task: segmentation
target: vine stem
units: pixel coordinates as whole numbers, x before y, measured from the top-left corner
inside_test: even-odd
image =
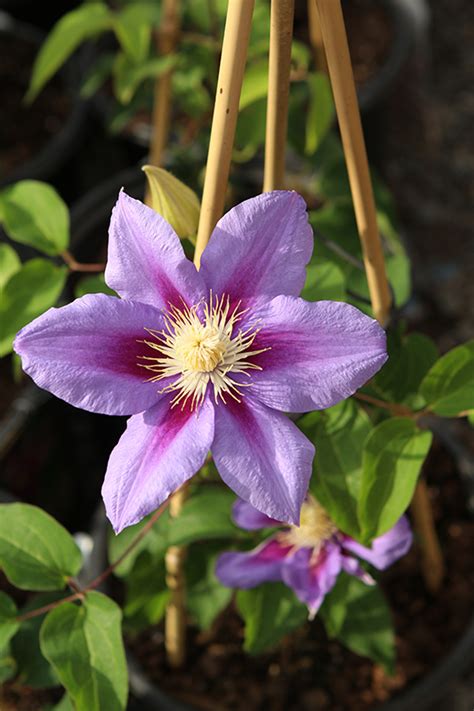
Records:
[[[30,611],[16,617],[17,622],[21,622],[44,614],[64,603],[83,599],[86,593],[100,586],[116,569],[128,556],[148,533],[170,503],[169,499],[158,508],[120,556],[111,564],[98,576],[94,579],[83,589],[79,589],[75,581],[69,578],[68,583],[76,592],[66,597]]]
[[[269,67],[264,170],[263,192],[284,188],[285,155],[288,117],[288,108],[291,60],[291,53],[294,13],[294,0],[272,0],[271,5]]]
[[[60,255],[70,270],[74,272],[90,272],[95,273],[104,271],[106,265],[103,263],[90,263],[90,264],[78,262],[74,257],[68,250],[64,250]]]

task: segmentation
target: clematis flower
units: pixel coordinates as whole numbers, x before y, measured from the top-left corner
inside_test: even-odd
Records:
[[[408,551],[412,543],[412,533],[407,519],[404,515],[388,532],[373,541],[371,547],[363,546],[337,528],[321,505],[312,496],[308,496],[302,506],[300,526],[282,527],[281,523],[264,515],[246,502],[239,500],[234,504],[233,517],[238,526],[247,531],[279,526],[279,530],[250,552],[226,552],[219,557],[216,567],[216,576],[224,586],[247,589],[255,587],[265,582],[281,581],[293,590],[298,598],[308,607],[310,620],[314,617],[328,592],[333,588],[342,570],[359,578],[368,585],[374,584],[374,580],[362,567],[354,555],[365,560],[378,569],[385,569]]]
[[[297,524],[311,472],[314,447],[284,413],[326,408],[349,396],[372,376],[386,360],[385,333],[375,321],[348,304],[326,301],[308,303],[298,297],[305,281],[305,267],[311,256],[313,240],[303,199],[294,192],[277,191],[257,196],[233,208],[218,223],[203,254],[199,272],[185,256],[182,246],[171,226],[154,211],[121,192],[111,217],[106,282],[121,298],[98,294],[85,296],[61,308],[51,309],[20,331],[14,345],[26,371],[36,383],[72,405],[94,412],[115,415],[132,415],[125,432],[110,457],[102,491],[107,514],[117,532],[138,521],[156,508],[202,466],[210,449],[221,478],[241,497],[271,517]]]

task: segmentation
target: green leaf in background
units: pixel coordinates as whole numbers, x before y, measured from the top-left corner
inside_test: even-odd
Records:
[[[308,265],[305,285],[301,294],[302,298],[308,301],[329,300],[338,300],[343,301],[346,295],[345,288],[345,279],[342,271],[334,262],[321,258],[313,264]]]
[[[3,225],[6,232],[11,239],[30,246],[50,256],[58,255],[67,248],[69,241],[69,212],[67,206],[54,188],[46,183],[34,180],[22,180],[2,190],[0,198]]]
[[[398,520],[407,508],[412,498],[421,468],[430,448],[432,440],[432,432],[420,430],[412,420],[406,418],[399,417],[386,420],[375,427],[366,440],[363,455],[363,470],[359,501],[359,518],[362,529],[362,540],[368,542],[389,530]]]
[[[239,111],[243,110],[255,102],[267,96],[268,88],[268,59],[262,59],[248,67],[245,73],[240,96]]]
[[[455,348],[447,353],[433,365],[422,381],[420,390],[430,410],[441,416],[448,417],[456,416],[462,412],[474,409],[474,339]]]
[[[14,338],[17,332],[24,326],[56,303],[64,287],[68,272],[66,267],[58,267],[44,259],[38,258],[26,262],[10,279],[0,293],[0,356],[5,355],[11,351]]]
[[[112,26],[112,15],[105,3],[97,1],[84,4],[78,8],[62,16],[53,28],[43,44],[36,58],[26,99],[31,102],[38,94],[46,83],[82,42],[99,34]]]
[[[104,84],[110,76],[112,72],[115,59],[115,54],[111,53],[105,53],[100,55],[90,69],[85,75],[80,90],[80,95],[85,99],[91,98]]]
[[[424,401],[418,393],[422,379],[437,359],[438,355],[437,347],[429,337],[418,333],[412,333],[402,340],[397,334],[389,334],[388,341],[388,347],[389,359],[382,369],[370,383],[367,390],[374,393],[377,397],[384,399],[390,402],[403,403],[415,408],[423,406]]]
[[[144,629],[158,623],[164,615],[170,594],[166,585],[164,559],[154,557],[147,551],[143,551],[130,573],[125,579],[126,589],[125,601],[123,609],[126,627],[134,632]]]
[[[4,592],[0,591],[0,650],[4,649],[20,627],[20,623],[15,620],[18,613],[15,602]]]
[[[128,575],[131,571],[136,561],[142,552],[147,551],[156,560],[160,560],[165,554],[166,550],[169,545],[168,537],[169,521],[169,513],[166,509],[148,532],[134,548],[130,552],[123,561],[114,571],[119,578]],[[108,540],[108,552],[109,562],[112,563],[119,559],[128,548],[149,520],[150,516],[148,516],[137,524],[124,529],[119,535],[115,535],[111,528]]]
[[[228,489],[210,485],[205,487],[196,488],[184,505],[179,517],[170,520],[168,531],[168,542],[172,545],[185,545],[194,541],[224,538],[235,538],[238,531],[231,519],[231,512],[232,506],[236,499],[235,495]]]
[[[48,710],[50,711],[75,711],[71,700],[69,695],[65,694],[59,702],[52,708]],[[45,709],[44,711],[49,711]]]
[[[265,139],[266,105],[266,99],[264,98],[251,104],[240,112],[238,116],[233,157],[236,162],[245,162],[251,159],[263,144]]]
[[[293,591],[281,583],[268,583],[249,590],[239,590],[236,597],[237,605],[245,623],[245,636],[244,649],[251,654],[259,654],[277,645],[284,636],[303,624],[308,617],[308,611],[305,605],[298,600]]]
[[[209,629],[217,616],[229,603],[233,594],[232,589],[222,585],[215,576],[215,569],[217,557],[222,551],[222,545],[217,548],[215,543],[205,545],[199,544],[190,548],[186,562],[186,605],[191,615],[202,630]]]
[[[378,586],[367,586],[360,579],[341,573],[335,587],[326,597],[320,612],[325,624],[327,632],[330,637],[335,637],[343,644],[357,654],[365,656],[382,665],[389,675],[394,673],[395,655],[395,638],[391,614],[385,599]]]
[[[372,425],[366,413],[352,400],[347,400],[324,411],[313,426],[308,415],[299,422],[300,427],[315,444],[317,452],[313,465],[313,473],[310,485],[312,493],[326,510],[338,528],[355,538],[360,538],[360,530],[357,512],[359,492],[362,476],[362,460],[364,443],[370,433]]]
[[[11,583],[19,588],[29,590],[59,590],[65,588],[68,578],[74,576],[79,572],[82,562],[82,556],[72,537],[57,521],[44,511],[34,506],[14,503],[15,504],[0,504],[0,566]]]
[[[41,651],[53,666],[61,683],[69,694],[77,711],[122,711],[126,708],[128,679],[121,629],[121,610],[109,597],[97,592],[89,592],[82,605],[64,603],[49,612],[42,626],[40,636]]]
[[[156,78],[173,67],[177,60],[177,56],[170,54],[165,56],[152,58],[147,61],[138,64],[130,60],[128,56],[124,54],[118,54],[115,61],[113,69],[113,76],[114,92],[119,101],[123,104],[128,104],[132,99],[138,87],[145,79],[152,78]]]
[[[0,291],[1,291],[10,278],[21,268],[21,263],[15,250],[7,244],[1,243],[0,246]]]
[[[129,5],[125,5],[114,18],[113,23],[113,27],[117,38],[123,50],[133,62],[140,63],[145,60],[149,52],[152,28],[152,24],[157,24],[159,21],[159,6],[148,3],[135,2]]]
[[[39,637],[41,626],[45,618],[45,614],[23,621],[19,630],[11,642],[11,651],[17,665],[17,679],[20,684],[33,688],[47,688],[58,686],[58,679],[52,667],[41,651]],[[29,613],[64,597],[64,593],[53,593],[42,593],[33,597],[21,608],[21,614]]]
[[[0,649],[0,684],[1,684],[14,676],[16,672],[16,666],[14,658],[11,654],[9,644],[5,647]]]
[[[75,288],[75,293],[76,299],[90,293],[103,293],[109,295],[116,296],[116,292],[106,285],[103,274],[94,274],[83,278],[78,282]]]
[[[306,121],[306,139],[305,152],[308,156],[314,154],[331,127],[334,119],[335,110],[330,83],[328,77],[322,73],[313,73],[308,76],[309,98],[309,104]]]

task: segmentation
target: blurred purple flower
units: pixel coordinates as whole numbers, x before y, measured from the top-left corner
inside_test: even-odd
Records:
[[[377,323],[348,304],[326,301],[308,303],[298,297],[305,281],[305,267],[311,256],[313,240],[303,199],[294,192],[277,191],[258,196],[233,208],[219,221],[203,254],[200,272],[185,256],[180,240],[167,222],[147,206],[121,192],[111,218],[106,282],[122,299],[100,294],[87,295],[60,309],[51,309],[20,331],[14,344],[26,371],[37,384],[79,408],[112,415],[132,415],[125,432],[111,455],[102,491],[108,516],[117,532],[141,520],[201,468],[210,449],[223,480],[243,499],[277,519],[297,523],[310,476],[315,448],[283,412],[301,412],[328,407],[349,396],[377,372],[386,360],[385,334]]]
[[[374,584],[374,580],[361,566],[354,554],[379,569],[385,569],[408,551],[412,543],[412,533],[407,519],[404,515],[392,529],[373,541],[370,548],[365,547],[337,529],[326,512],[314,498],[309,496],[303,504],[301,511],[301,523],[299,527],[291,526],[279,530],[250,552],[226,552],[219,557],[216,567],[216,575],[222,584],[231,587],[247,589],[255,587],[265,582],[282,581],[293,590],[299,599],[307,605],[311,619],[315,616],[326,594],[333,588],[340,572],[344,571],[359,578],[367,584]],[[271,527],[282,527],[281,523],[269,518],[244,501],[240,500],[234,504],[233,517],[238,526],[248,531]]]

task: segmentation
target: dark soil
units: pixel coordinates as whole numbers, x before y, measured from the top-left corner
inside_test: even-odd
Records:
[[[209,633],[200,633],[192,627],[189,632],[189,662],[182,672],[167,668],[164,654],[162,627],[157,627],[144,633],[130,645],[144,668],[161,690],[200,709],[247,711],[265,709],[271,710],[366,711],[376,706],[431,670],[462,635],[472,615],[474,524],[465,511],[465,497],[454,462],[443,449],[435,446],[426,464],[435,518],[445,557],[447,573],[442,587],[436,597],[427,592],[420,574],[420,549],[415,545],[409,554],[381,576],[380,581],[393,610],[398,654],[395,676],[391,678],[377,665],[348,651],[337,642],[327,640],[322,624],[317,620],[289,636],[277,652],[251,658],[242,651],[242,622],[233,610],[222,613]]]
[[[30,80],[31,70],[38,48],[36,43],[23,37],[10,35],[4,31],[0,31],[0,123],[1,127],[0,140],[0,180],[4,180],[14,169],[28,161],[46,146],[48,142],[61,128],[71,109],[70,101],[66,94],[61,80],[57,78],[50,81],[32,105],[28,107],[23,101]]]
[[[389,55],[393,39],[393,29],[391,20],[384,8],[372,0],[351,0],[342,4],[355,81],[359,85],[363,85],[373,77],[377,71],[386,61]]]

